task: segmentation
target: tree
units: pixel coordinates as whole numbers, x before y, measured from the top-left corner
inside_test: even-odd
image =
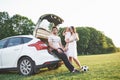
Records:
[[[2,39],[6,37],[14,35],[13,34],[13,30],[11,26],[10,25],[10,17],[8,13],[6,12],[0,12],[0,39]]]
[[[0,39],[2,39],[10,36],[19,35],[26,35],[34,33],[33,32],[33,31],[35,24],[31,21],[33,20],[28,19],[28,18],[17,14],[10,18],[9,14],[6,12],[0,12]]]
[[[105,51],[107,47],[106,39],[104,34],[101,32],[91,27],[87,27],[90,31],[90,40],[88,46],[88,50],[87,48],[88,53],[94,54],[105,53]]]
[[[33,20],[31,20],[26,17],[16,14],[17,15],[14,15],[11,19],[11,26],[12,26],[15,33],[15,35],[23,35],[24,33],[24,35],[28,34],[32,34],[33,32],[33,31],[35,24],[31,21]]]
[[[111,38],[110,40],[110,38],[106,36],[107,45],[108,45],[107,51],[108,53],[117,52],[117,48],[115,46],[112,40]]]
[[[65,40],[65,38],[62,33],[64,33],[62,32],[66,29],[64,28],[59,28],[59,32],[58,33],[61,38],[61,41],[64,46],[65,46],[65,43],[66,45],[64,38]]]
[[[90,30],[88,28],[84,27],[77,27],[76,29],[79,36],[79,40],[80,39],[77,43],[77,50],[79,54],[86,54],[87,53],[86,49],[87,51],[89,41],[90,39]]]

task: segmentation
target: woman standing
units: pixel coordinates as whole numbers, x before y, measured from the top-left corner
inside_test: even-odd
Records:
[[[79,40],[78,33],[77,33],[75,28],[73,27],[75,26],[71,26],[70,28],[71,36],[70,35],[69,40],[66,41],[68,45],[68,49],[66,53],[67,53],[68,57],[70,62],[72,63],[72,58],[75,62],[79,67],[81,69],[82,66],[81,65],[77,57],[77,41]]]

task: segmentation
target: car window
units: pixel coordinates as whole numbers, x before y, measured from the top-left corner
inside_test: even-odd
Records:
[[[32,38],[23,37],[23,42],[26,43],[32,40]]]
[[[21,38],[15,37],[17,38],[13,38],[9,39],[9,41],[7,47],[14,46],[21,44]]]
[[[0,43],[0,49],[4,48],[5,44],[7,40],[5,39],[6,40],[1,40]]]

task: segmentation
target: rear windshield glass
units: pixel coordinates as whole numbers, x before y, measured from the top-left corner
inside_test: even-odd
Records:
[[[26,43],[32,40],[32,38],[23,37],[23,42]]]

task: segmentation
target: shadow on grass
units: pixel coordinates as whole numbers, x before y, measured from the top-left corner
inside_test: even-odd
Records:
[[[24,76],[20,75],[17,71],[7,71],[3,70],[5,71],[0,71],[0,80],[11,80],[9,79],[14,80],[16,80],[16,78],[19,80],[51,80],[55,78],[56,79],[61,80],[62,78],[62,80],[66,77],[77,76],[78,74],[82,74],[80,73],[71,73],[68,71],[53,70],[44,69],[42,69],[39,71],[40,72],[34,75],[28,76]]]
[[[67,80],[68,78],[71,79],[76,76],[81,75],[79,74],[84,74],[82,72],[78,73],[71,73],[68,71],[60,71],[54,70],[56,71],[52,71],[47,74],[47,76],[45,75],[41,75],[41,73],[37,75],[34,76],[38,78],[35,78],[35,80]],[[42,72],[44,72],[43,70]],[[77,76],[76,78],[78,78]],[[46,71],[46,73],[47,73],[47,72]],[[52,73],[53,72],[55,73]],[[51,74],[50,75],[50,73],[51,73]]]
[[[18,71],[14,71],[6,70],[0,70],[0,74],[16,74],[20,75]],[[40,69],[36,74],[33,74],[33,76],[39,74],[49,71],[53,71],[54,70],[50,70],[46,68],[42,68],[44,69]],[[32,76],[32,75],[31,74],[31,76]]]
[[[0,70],[0,74],[18,74],[18,72],[16,71],[10,71],[4,70]]]

